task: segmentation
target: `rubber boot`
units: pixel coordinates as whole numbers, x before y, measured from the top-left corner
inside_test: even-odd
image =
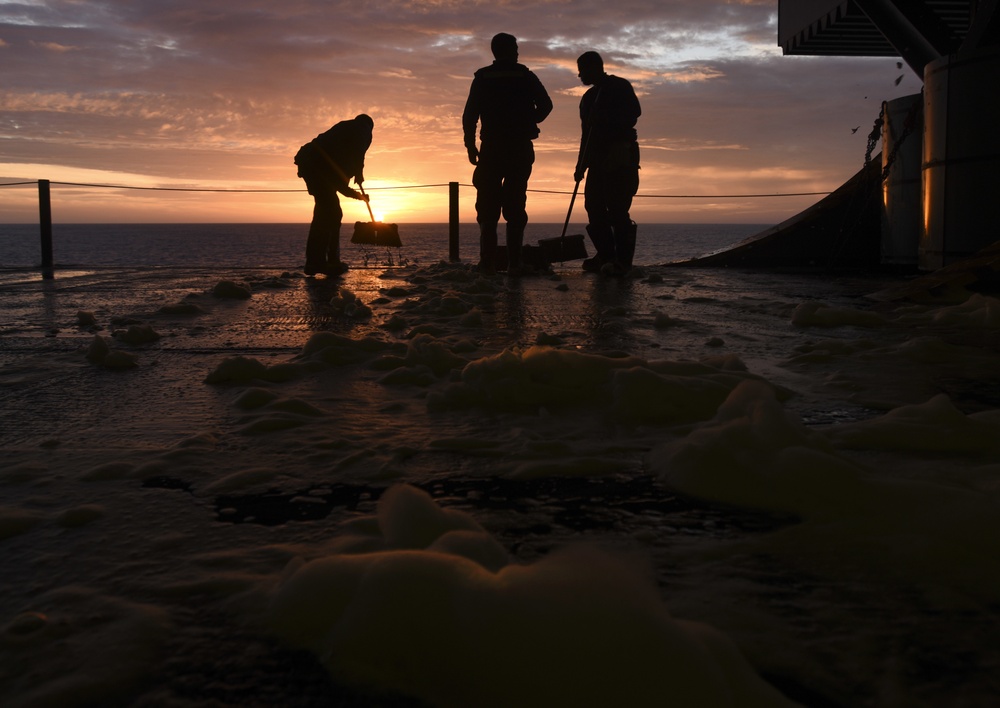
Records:
[[[348,266],[340,260],[340,225],[338,224],[330,238],[327,248],[327,264],[326,271],[327,275],[340,275],[348,270]]]
[[[329,241],[328,235],[324,226],[314,220],[309,229],[306,246],[306,263],[303,270],[307,276],[325,272],[327,266],[326,257],[326,252]]]
[[[491,224],[480,224],[480,261],[477,269],[482,273],[487,274],[492,274],[496,272],[496,255],[498,238],[497,227],[497,223]]]
[[[617,228],[616,230],[617,260],[625,269],[632,269],[636,245],[637,233],[637,225],[634,221],[630,221],[628,226],[624,227],[624,233],[619,235]]]
[[[522,257],[523,239],[525,226],[514,226],[508,223],[506,227],[506,236],[507,256],[508,260],[507,269],[508,274],[515,275],[520,275],[523,270]]]
[[[603,265],[614,261],[615,255],[614,239],[610,227],[595,227],[589,224],[586,229],[596,252],[594,257],[583,260],[582,269],[589,272],[600,272]]]

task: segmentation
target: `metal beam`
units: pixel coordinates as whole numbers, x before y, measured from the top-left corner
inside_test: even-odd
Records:
[[[855,0],[856,4],[872,21],[910,67],[922,80],[925,65],[943,56],[942,51],[922,32],[905,12],[901,10],[894,0]],[[923,3],[918,0],[909,0],[910,6],[919,5],[920,9],[926,10]]]

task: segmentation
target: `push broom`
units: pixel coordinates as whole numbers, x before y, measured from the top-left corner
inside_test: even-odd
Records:
[[[359,244],[400,248],[402,244],[399,236],[397,223],[386,224],[376,221],[372,210],[369,201],[365,199],[371,220],[370,222],[356,221],[351,243]],[[363,187],[359,184],[359,190],[363,196],[366,196]]]

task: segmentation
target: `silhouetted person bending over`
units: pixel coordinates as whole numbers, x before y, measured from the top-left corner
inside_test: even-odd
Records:
[[[491,47],[495,62],[475,72],[463,116],[464,141],[471,164],[475,165],[473,183],[477,190],[477,219],[480,229],[480,271],[494,273],[498,223],[502,213],[506,223],[506,239],[509,274],[519,271],[524,232],[528,219],[525,207],[527,186],[534,160],[533,139],[540,135],[538,126],[551,112],[553,104],[541,82],[526,66],[519,64],[517,40],[511,34],[501,33],[493,37]],[[480,123],[480,149],[476,147],[476,123]]]
[[[308,193],[314,197],[315,204],[306,246],[306,261],[304,272],[308,275],[323,273],[327,275],[340,275],[349,268],[340,259],[340,232],[343,216],[338,193],[359,200],[367,201],[367,197],[349,186],[351,177],[359,187],[364,183],[364,157],[372,141],[373,119],[365,114],[361,114],[353,119],[340,122],[301,147],[294,159],[300,177],[305,181]]]
[[[597,254],[583,263],[584,270],[622,276],[631,268],[635,249],[636,227],[631,220],[629,211],[639,184],[639,149],[635,127],[641,112],[640,105],[629,80],[605,73],[602,57],[596,52],[588,51],[577,58],[579,76],[583,84],[591,86],[580,100],[580,112],[582,126],[581,147],[574,177],[578,183],[586,172],[585,205],[589,223],[587,230]]]

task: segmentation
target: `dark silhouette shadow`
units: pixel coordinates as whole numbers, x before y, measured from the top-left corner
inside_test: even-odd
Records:
[[[603,348],[614,350],[628,350],[633,346],[634,340],[633,328],[628,319],[628,314],[635,312],[636,291],[631,278],[602,278],[591,279],[590,306],[585,316],[589,327],[594,345]]]
[[[528,311],[529,304],[526,299],[523,287],[519,279],[511,279],[508,283],[506,288],[497,295],[495,315],[497,327],[508,331],[515,341],[521,342],[529,318]]]

